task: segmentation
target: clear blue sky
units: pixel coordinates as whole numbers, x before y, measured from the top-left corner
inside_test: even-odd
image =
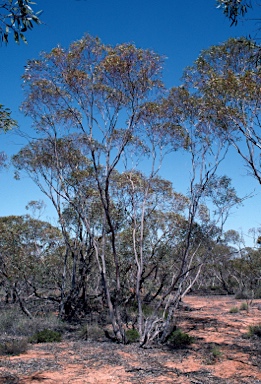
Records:
[[[11,36],[9,46],[0,46],[0,73],[1,79],[0,102],[12,110],[12,115],[19,123],[21,130],[27,130],[30,126],[30,120],[23,117],[19,111],[19,106],[23,99],[21,76],[28,59],[37,58],[40,51],[48,51],[58,44],[66,47],[73,41],[82,37],[86,32],[99,37],[104,43],[113,45],[124,42],[132,42],[142,48],[149,48],[167,57],[164,69],[164,80],[167,87],[179,85],[183,70],[197,58],[201,50],[220,43],[232,36],[247,36],[254,29],[248,24],[240,24],[236,27],[230,27],[229,22],[216,7],[215,0],[109,0],[54,0],[50,1],[36,0],[38,9],[44,11],[41,17],[44,24],[40,26],[35,26],[34,30],[27,34],[28,46],[22,43],[18,45],[13,42]],[[236,153],[231,153],[222,167],[222,172],[233,178],[233,184],[241,197],[254,191],[255,196],[245,202],[244,206],[234,211],[227,224],[227,229],[232,228],[247,233],[248,228],[261,226],[260,214],[261,210],[261,188],[254,179],[246,175],[246,170]],[[13,179],[13,171],[11,167],[6,171],[1,171],[0,179],[1,216],[14,214],[18,215],[26,213],[25,206],[31,200],[43,199],[48,202],[35,185],[28,179],[17,181]],[[0,136],[0,151],[4,150],[10,155],[15,153],[26,143],[13,133]],[[174,174],[173,181],[182,179],[182,170],[179,166],[180,171]],[[164,177],[170,177],[167,163],[164,168]],[[45,214],[50,218],[54,215],[50,208]]]

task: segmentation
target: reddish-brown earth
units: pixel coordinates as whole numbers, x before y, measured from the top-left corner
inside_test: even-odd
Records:
[[[248,310],[241,310],[237,313],[231,314],[230,309],[235,306],[239,308],[244,300],[236,300],[232,297],[202,297],[188,296],[184,301],[183,307],[179,312],[178,323],[182,330],[195,337],[195,342],[185,349],[175,350],[165,347],[155,347],[148,349],[143,349],[134,344],[123,346],[109,342],[73,341],[58,343],[31,345],[27,353],[19,356],[9,357],[1,357],[0,370],[0,383],[47,383],[55,383],[92,384],[96,383],[135,384],[173,383],[182,384],[205,384],[209,383],[224,384],[261,384],[261,338],[251,339],[244,337],[248,331],[250,325],[261,324],[261,300],[254,300]]]

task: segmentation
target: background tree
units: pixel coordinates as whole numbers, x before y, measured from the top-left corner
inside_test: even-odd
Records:
[[[260,100],[261,78],[260,67],[256,66],[251,59],[255,55],[259,48],[254,42],[250,42],[246,39],[231,39],[219,46],[212,47],[201,54],[192,67],[188,69],[186,77],[189,84],[194,88],[196,93],[204,97],[209,116],[216,128],[217,135],[222,134],[227,141],[235,148],[237,152],[244,160],[251,174],[261,183],[260,163],[259,159],[261,146],[260,125]]]
[[[59,303],[59,293],[57,296],[57,291],[59,291],[59,282],[60,278],[56,274],[61,266],[61,259],[62,239],[60,231],[49,223],[34,219],[27,215],[24,216],[9,216],[0,218],[0,228],[1,238],[0,242],[1,276],[1,284],[5,292],[5,301],[8,303],[10,299],[14,302],[18,302],[23,312],[32,317],[31,309],[26,304],[28,297],[33,295],[36,301],[47,300],[55,300]],[[32,306],[32,299],[29,305]]]

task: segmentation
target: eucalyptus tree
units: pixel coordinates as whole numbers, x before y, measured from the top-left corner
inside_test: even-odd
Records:
[[[209,106],[204,98],[196,93],[185,81],[183,86],[171,89],[167,97],[163,98],[156,106],[151,105],[150,112],[152,120],[162,114],[162,123],[161,127],[165,127],[165,132],[176,127],[175,131],[179,133],[182,140],[182,147],[185,151],[187,164],[190,164],[183,178],[187,177],[188,189],[186,196],[187,203],[183,215],[184,219],[183,224],[183,237],[177,248],[177,254],[169,272],[170,277],[161,295],[161,299],[157,304],[156,312],[152,316],[147,318],[145,323],[142,343],[146,343],[158,337],[162,343],[166,341],[173,327],[173,323],[179,303],[182,298],[196,282],[203,266],[211,252],[211,247],[207,245],[208,239],[219,225],[220,233],[222,233],[224,223],[232,206],[239,204],[241,200],[237,197],[236,192],[231,185],[231,180],[225,176],[218,176],[219,165],[224,160],[230,144],[222,133],[216,135],[215,125],[209,117]],[[163,308],[162,316],[157,312],[159,308]],[[201,227],[202,231],[197,229]]]
[[[85,302],[87,295],[100,296],[100,291],[108,309],[114,334],[118,341],[125,342],[126,305],[133,299],[138,308],[137,321],[141,346],[157,339],[165,342],[170,333],[179,301],[194,284],[210,251],[206,246],[208,236],[219,221],[221,229],[230,207],[240,202],[228,178],[217,176],[218,166],[225,156],[229,144],[224,134],[215,135],[207,101],[188,88],[182,87],[166,92],[160,79],[162,58],[150,50],[143,50],[129,44],[123,44],[113,47],[102,44],[99,40],[88,35],[66,48],[56,47],[49,53],[42,53],[39,59],[29,61],[23,77],[26,97],[21,109],[32,119],[38,138],[33,140],[13,158],[18,171],[25,171],[51,200],[57,212],[66,247],[64,258],[60,314],[70,317],[72,313],[72,306]],[[160,173],[164,158],[180,149],[184,150],[192,163],[187,170],[188,192],[185,196],[174,191],[170,182],[161,178]],[[153,313],[148,315],[143,311],[147,301],[153,304]],[[214,209],[213,215],[206,206],[210,201]]]
[[[111,181],[115,168],[120,165],[123,154],[127,147],[134,146],[140,125],[140,112],[143,104],[162,87],[160,76],[162,59],[152,51],[139,49],[129,44],[122,44],[115,47],[103,45],[99,40],[88,35],[69,46],[67,50],[60,47],[55,48],[49,53],[43,53],[39,59],[29,61],[23,78],[27,97],[22,108],[33,120],[35,128],[42,138],[31,144],[16,156],[15,161],[18,167],[25,169],[51,199],[56,208],[65,234],[65,225],[62,213],[62,205],[65,201],[75,209],[92,240],[97,264],[100,273],[115,336],[121,341],[125,338],[117,302],[120,296],[121,286],[116,240],[117,224],[112,218],[114,209],[111,197]],[[93,228],[88,215],[88,199],[92,199],[93,195],[97,195],[102,213],[99,227]],[[107,239],[109,239],[114,268],[114,278],[109,282],[106,255]],[[35,156],[34,151],[44,146],[45,157]],[[65,141],[68,147],[67,151],[58,152]],[[115,290],[115,301],[111,299],[111,290]],[[81,190],[83,183],[85,187]]]
[[[7,303],[12,296],[12,301],[18,301],[22,310],[29,316],[32,316],[27,307],[26,302],[29,296],[33,296],[39,299],[59,301],[59,297],[55,293],[59,288],[59,279],[57,279],[57,273],[62,264],[60,258],[61,254],[60,249],[63,245],[61,232],[49,223],[34,219],[27,215],[22,216],[9,216],[0,218],[0,258],[1,284],[5,291],[5,299]]]
[[[140,171],[131,169],[119,175],[120,188],[118,187],[124,203],[126,218],[126,225],[124,231],[120,232],[119,237],[121,241],[119,245],[121,248],[120,254],[126,267],[125,272],[125,289],[127,293],[125,300],[126,303],[133,303],[133,297],[137,306],[137,319],[138,331],[140,335],[140,342],[145,344],[146,334],[146,322],[148,322],[148,317],[145,312],[148,308],[148,304],[153,307],[158,300],[158,298],[169,279],[169,269],[166,270],[166,266],[171,262],[171,256],[180,239],[180,225],[187,201],[184,196],[173,191],[171,183],[167,180],[162,179],[153,172],[146,176]],[[128,314],[128,307],[125,309]]]
[[[192,67],[188,68],[186,75],[187,83],[194,88],[197,94],[202,96],[205,100],[208,112],[208,116],[216,127],[216,131],[217,135],[223,135],[224,139],[230,142],[247,166],[250,172],[259,183],[261,183],[260,154],[261,145],[260,126],[260,119],[261,105],[260,101],[261,77],[261,71],[259,66],[256,66],[250,58],[254,57],[260,48],[258,45],[245,39],[230,39],[224,43],[218,46],[214,46],[202,52]]]
[[[237,284],[237,292],[238,297],[249,299],[257,298],[258,300],[261,296],[261,274],[260,249],[255,249],[247,247],[239,253],[237,258],[232,259],[232,265],[233,277]]]

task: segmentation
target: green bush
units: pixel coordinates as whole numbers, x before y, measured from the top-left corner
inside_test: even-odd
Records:
[[[27,351],[28,347],[28,343],[27,339],[11,339],[7,340],[1,341],[0,346],[0,354],[3,355],[18,355]]]
[[[144,316],[148,317],[148,316],[152,315],[154,310],[151,306],[147,305],[144,304],[142,307],[143,312]]]
[[[138,341],[140,337],[139,332],[135,329],[127,329],[125,333],[126,338],[129,343],[134,343]]]
[[[239,311],[238,307],[232,307],[229,311],[229,313],[233,314],[234,313],[238,313]]]
[[[187,346],[193,343],[194,342],[194,338],[188,334],[183,332],[179,329],[178,329],[174,331],[173,331],[170,336],[168,340],[168,342],[172,347],[177,348],[182,348]]]
[[[211,353],[214,359],[216,359],[220,357],[221,357],[222,353],[218,347],[216,346],[215,346],[211,349]]]
[[[28,317],[21,313],[21,311],[14,308],[15,309],[8,309],[4,311],[0,312],[0,326],[1,334],[5,334],[11,336],[24,336],[29,337],[33,334],[44,329],[52,329],[62,332],[66,326],[66,323],[63,323],[56,315],[50,314],[43,318],[36,317],[32,319]]]
[[[248,311],[248,304],[245,302],[241,304],[240,309],[240,310],[244,310]]]
[[[253,298],[253,296],[251,292],[247,291],[240,291],[236,293],[235,298],[238,299],[249,300]]]
[[[254,299],[261,299],[261,287],[257,287],[254,291]]]
[[[8,309],[4,311],[1,311],[0,318],[0,325],[1,333],[3,334],[12,335],[16,335],[15,330],[16,324],[17,322],[13,320],[16,319],[16,321],[19,317],[19,312],[14,310],[10,310]]]
[[[61,340],[61,335],[59,332],[48,329],[44,329],[44,330],[37,332],[28,340],[32,343],[43,343],[60,342]]]
[[[217,345],[214,343],[210,343],[207,345],[206,352],[206,358],[205,362],[207,365],[211,365],[216,363],[221,357],[222,356],[222,352],[220,350],[219,345]]]
[[[260,338],[261,338],[261,324],[259,324],[257,325],[249,326],[249,330],[248,335],[251,337],[256,336]]]
[[[87,340],[89,337],[89,328],[87,324],[86,324],[82,325],[82,326],[79,333],[79,338],[85,340]]]

